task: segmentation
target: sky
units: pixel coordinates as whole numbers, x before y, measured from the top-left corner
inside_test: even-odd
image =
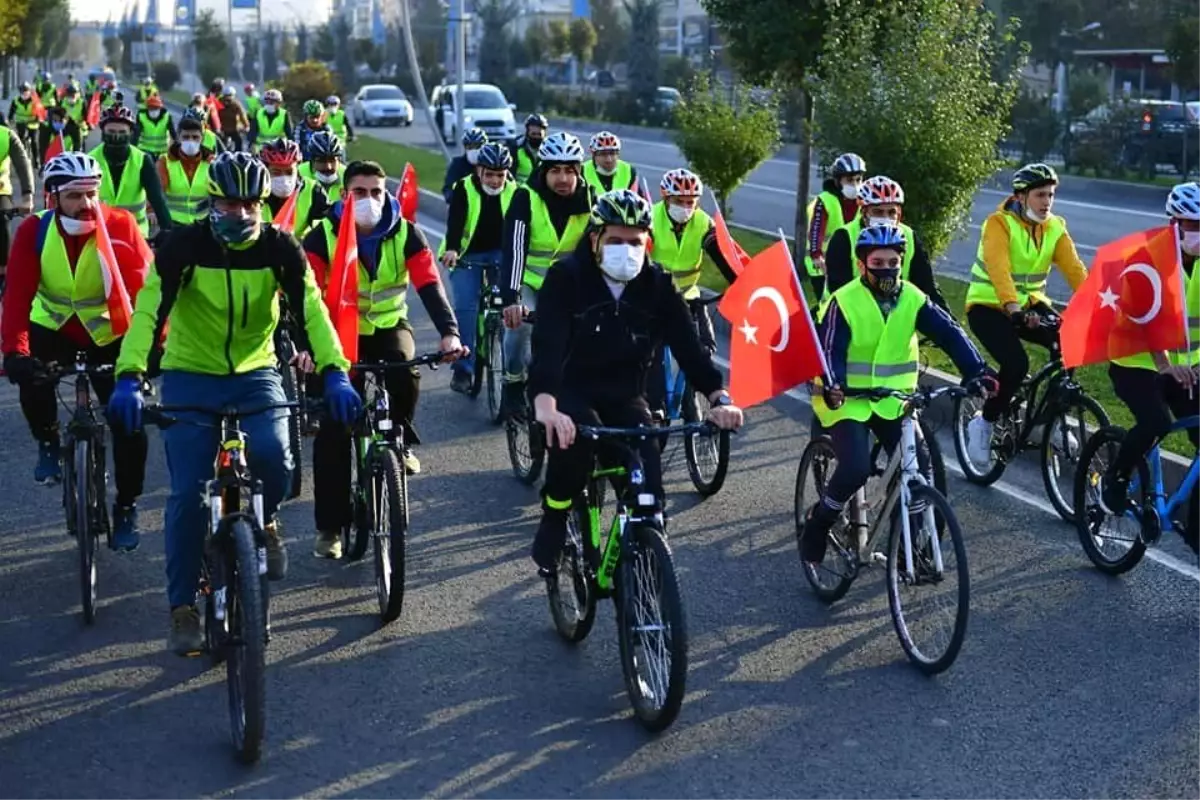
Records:
[[[321,21],[327,16],[325,3],[312,0],[261,0],[263,4],[263,21],[284,24],[294,24],[300,21],[311,23]],[[70,0],[73,19],[103,21],[108,19],[119,20],[123,14],[128,0]],[[211,9],[217,12],[219,18],[224,21],[227,7],[225,0],[197,0],[197,11]],[[169,23],[175,0],[158,0],[158,11],[161,24]],[[138,7],[138,20],[145,14],[147,0],[136,0]],[[254,11],[234,10],[236,25],[239,15],[251,18]]]

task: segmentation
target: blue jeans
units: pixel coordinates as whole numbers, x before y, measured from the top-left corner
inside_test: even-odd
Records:
[[[459,327],[460,340],[470,351],[470,356],[452,363],[453,370],[473,375],[477,332],[477,318],[482,287],[485,274],[489,284],[495,280],[500,258],[499,250],[481,253],[473,253],[462,257],[455,268],[449,271],[449,279],[453,296],[453,307]]]
[[[209,517],[204,505],[205,483],[213,478],[213,463],[219,444],[219,430],[190,423],[213,424],[215,419],[205,414],[177,413],[180,422],[162,431],[170,477],[170,493],[165,510],[165,543],[169,606],[194,605]],[[273,369],[262,369],[229,377],[165,370],[160,384],[163,405],[200,405],[218,411],[224,408],[248,409],[286,401],[279,374]],[[252,475],[263,482],[264,514],[270,520],[284,497],[294,463],[288,440],[287,410],[277,410],[242,419],[240,424],[247,437],[246,459]]]
[[[532,324],[524,321],[517,329],[505,328],[503,334],[503,359],[506,383],[525,381],[527,370],[531,360],[531,350]],[[520,303],[531,312],[536,310],[537,294],[530,286],[523,286]]]

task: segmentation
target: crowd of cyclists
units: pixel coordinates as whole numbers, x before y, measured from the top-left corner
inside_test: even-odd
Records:
[[[301,351],[294,359],[330,411],[314,443],[314,554],[341,558],[351,476],[349,429],[363,403],[326,301],[344,217],[350,215],[357,238],[359,360],[402,362],[418,352],[406,298],[411,285],[434,325],[455,393],[470,392],[480,289],[496,285],[504,302],[504,416],[531,412],[544,429],[549,460],[532,555],[541,576],[553,579],[573,504],[588,478],[595,443],[577,434],[579,425],[650,426],[663,403],[662,348],[666,345],[694,388],[709,399],[711,424],[732,431],[745,422],[712,358],[717,344],[698,285],[706,256],[729,282],[739,273],[723,254],[714,221],[700,206],[704,184],[684,166],[666,171],[653,201],[614,133],[597,132],[588,145],[533,113],[512,145],[489,141],[481,129],[467,130],[445,176],[446,234],[435,254],[420,227],[403,217],[379,163],[347,160],[344,145],[355,136],[337,97],[304,101],[301,119],[292,121],[278,89],[236,91],[219,79],[174,118],[148,76],[130,97],[112,80],[52,84],[46,72],[19,90],[0,129],[0,212],[25,214],[10,245],[0,224],[0,274],[6,274],[0,348],[38,450],[33,479],[42,484],[61,480],[60,433],[46,368],[82,352],[117,369],[94,384],[112,419],[116,491],[112,548],[133,551],[140,542],[137,502],[144,485],[147,442],[143,427],[146,379],[158,376],[162,402],[252,407],[285,400],[273,336],[284,319]],[[966,429],[971,459],[989,458],[996,424],[1029,371],[1025,342],[1047,346],[1057,334],[1046,286],[1053,265],[1077,288],[1087,273],[1063,221],[1052,212],[1059,177],[1045,163],[1022,166],[1012,176],[1011,193],[984,223],[966,299],[966,323],[998,369],[993,370],[949,310],[917,233],[904,222],[904,188],[848,152],[835,159],[811,208],[804,266],[815,297],[818,340],[830,369],[814,387],[814,409],[837,454],[837,467],[799,532],[803,560],[820,562],[828,530],[868,476],[872,436],[890,450],[898,442],[901,400],[861,397],[861,390],[917,388],[920,336],[949,353],[970,390],[987,400]],[[1175,224],[1183,257],[1190,349],[1123,358],[1109,367],[1114,389],[1137,418],[1104,485],[1104,503],[1115,514],[1127,505],[1130,474],[1177,417],[1195,413],[1200,337],[1200,186],[1185,182],[1168,192],[1165,220]],[[212,430],[178,425],[163,432],[171,485],[165,521],[171,649],[182,654],[199,650],[203,638],[195,594],[205,517],[196,488],[211,470]],[[246,419],[252,471],[263,480],[270,578],[285,576],[288,553],[275,516],[297,463],[289,447],[286,409]],[[416,369],[388,373],[392,420],[404,429],[404,467],[412,475],[423,468],[414,451],[420,376]],[[663,495],[659,444],[651,438],[638,445],[648,492]],[[131,320],[113,312],[114,275],[133,301]],[[87,151],[89,104],[98,103],[100,143]],[[44,209],[33,214],[37,173],[41,174]],[[1184,540],[1198,548],[1194,506]],[[59,133],[65,151],[45,159]]]

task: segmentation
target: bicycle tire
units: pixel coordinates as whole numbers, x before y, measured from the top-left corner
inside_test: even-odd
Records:
[[[73,506],[79,557],[79,575],[83,617],[86,624],[93,624],[96,616],[97,598],[97,570],[96,561],[98,538],[93,512],[96,500],[96,488],[94,484],[95,465],[93,461],[92,444],[88,439],[82,439],[74,442],[73,465]]]
[[[474,366],[471,383],[466,395],[474,399],[478,398],[485,383],[484,373],[487,367],[487,360],[489,353],[487,347],[486,330],[484,322],[477,315],[472,321],[476,331],[476,345],[472,355]]]
[[[949,498],[944,456],[939,443],[934,432],[928,425],[924,417],[920,416],[918,420],[918,427],[920,435],[918,446],[924,444],[931,468],[930,478],[937,489],[944,497]]]
[[[375,511],[376,496],[370,474],[363,475],[360,468],[362,461],[362,439],[354,434],[352,447],[351,466],[351,496],[350,500],[351,520],[343,528],[343,537],[344,541],[343,556],[346,560],[357,561],[363,558],[370,542]]]
[[[506,421],[506,437],[511,466],[515,477],[524,485],[533,485],[540,478],[545,458],[545,448],[541,423],[527,421],[528,407],[525,413]],[[526,452],[522,453],[522,440],[526,443],[524,448]]]
[[[288,410],[288,441],[294,466],[291,474],[288,493],[286,499],[294,499],[300,496],[303,486],[303,426],[299,408]],[[281,381],[287,401],[295,403],[300,401],[299,381],[300,376],[292,365],[280,364]]]
[[[403,609],[406,573],[406,540],[408,524],[406,474],[397,451],[389,447],[382,449],[378,469],[371,474],[377,499],[375,510],[373,530],[376,587],[378,604],[383,625],[398,619]],[[387,530],[382,529],[386,520]]]
[[[985,471],[981,471],[971,460],[967,452],[966,429],[963,413],[964,402],[977,402],[974,398],[955,396],[954,401],[954,433],[953,437],[956,455],[965,478],[971,483],[982,486],[988,486],[996,482],[1003,474],[1007,465],[1003,459],[997,457],[992,465]]]
[[[504,373],[502,339],[498,322],[494,317],[485,328],[485,338],[487,342],[487,375],[488,407],[489,419],[495,425],[499,425],[502,421],[503,377]],[[479,358],[476,363],[481,366]]]
[[[1064,521],[1073,524],[1075,520],[1074,489],[1075,480],[1073,475],[1065,498],[1054,473],[1057,453],[1055,446],[1055,431],[1064,429],[1076,438],[1075,449],[1081,455],[1087,438],[1088,425],[1097,430],[1111,424],[1107,414],[1097,401],[1085,395],[1081,395],[1063,407],[1058,409],[1050,423],[1046,425],[1041,445],[1041,472],[1046,493],[1055,509]],[[1063,424],[1067,417],[1074,417],[1077,424],[1068,426]],[[1063,443],[1069,451],[1070,443],[1067,439]]]
[[[830,574],[835,580],[831,585],[822,584],[816,571],[803,558],[803,538],[809,508],[819,500],[836,464],[836,456],[829,436],[825,434],[811,440],[803,452],[798,467],[794,495],[794,520],[797,546],[803,574],[816,595],[823,603],[830,604],[843,598],[857,575],[857,569],[847,556],[846,543],[838,540],[833,527],[829,533],[833,547],[832,557],[840,559],[846,570],[823,570],[821,574]],[[814,481],[812,492],[807,491],[809,473],[814,469],[814,462],[820,464],[821,474],[818,482]],[[831,558],[830,545],[826,546],[825,561]]]
[[[890,533],[886,571],[888,601],[893,623],[902,647],[910,660],[920,671],[930,675],[945,671],[954,663],[964,642],[969,618],[970,581],[965,544],[960,525],[948,501],[934,487],[913,483],[910,487],[913,507],[926,502],[934,508],[939,541],[944,542],[946,537],[950,538],[955,559],[954,570],[958,581],[957,594],[957,608],[953,631],[944,651],[935,656],[923,652],[912,639],[899,592],[900,577],[898,567],[902,539],[899,514],[894,514]],[[918,555],[914,541],[914,556]]]
[[[702,437],[706,440],[712,439],[713,434],[691,434],[684,437],[685,458],[689,475],[695,489],[703,497],[713,496],[722,488],[728,473],[730,457],[730,431],[722,430],[715,434],[716,440],[716,464],[711,476],[704,475],[700,465],[700,441]],[[700,422],[705,416],[701,410],[709,405],[706,397],[692,388],[690,384],[685,384],[682,409],[684,421],[688,423]]]
[[[624,682],[636,718],[646,730],[657,733],[666,730],[678,716],[686,690],[688,648],[686,619],[671,550],[663,534],[653,526],[631,522],[635,527],[630,537],[633,545],[629,552],[623,552],[619,566],[618,595],[618,636]],[[648,553],[659,566],[660,583],[657,600],[660,626],[667,639],[662,649],[669,652],[671,661],[661,705],[648,705],[642,689],[635,651],[636,635],[633,630],[638,601],[644,599],[635,579],[635,569],[642,561],[649,561]]]
[[[583,641],[592,629],[596,617],[597,597],[594,573],[587,561],[585,539],[589,534],[588,525],[588,509],[584,497],[576,498],[568,518],[567,537],[559,556],[558,567],[554,579],[547,582],[547,595],[551,616],[559,636],[572,645]],[[564,587],[570,591],[576,604],[577,613],[568,618],[561,602]]]
[[[1103,525],[1107,515],[1098,503],[1089,502],[1088,492],[1098,486],[1103,474],[1092,471],[1092,462],[1103,447],[1110,458],[1108,464],[1114,460],[1127,432],[1122,428],[1110,425],[1101,429],[1091,436],[1081,450],[1080,463],[1084,468],[1076,470],[1074,493],[1074,506],[1077,510],[1075,524],[1078,537],[1085,554],[1095,567],[1106,574],[1113,576],[1121,575],[1133,569],[1144,557],[1147,547],[1140,534],[1133,538],[1129,550],[1118,558],[1109,558],[1102,552],[1095,539],[1094,533]],[[1144,502],[1149,476],[1144,460],[1139,466],[1139,481],[1142,488],[1140,501]]]
[[[228,538],[230,551],[224,561],[226,569],[226,616],[230,632],[226,654],[227,684],[233,743],[238,760],[244,763],[254,763],[260,758],[265,728],[265,648],[266,644],[264,583],[260,580],[258,550],[255,533],[249,521],[241,517],[231,523]]]

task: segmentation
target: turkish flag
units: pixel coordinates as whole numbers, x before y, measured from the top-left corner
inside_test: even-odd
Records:
[[[63,135],[61,133],[54,137],[54,138],[48,146],[44,157],[44,161],[48,161],[58,155],[62,154],[65,150]]]
[[[396,193],[396,197],[400,205],[401,216],[412,224],[416,224],[416,217],[419,199],[419,186],[415,169],[411,163],[406,163]]]
[[[734,272],[740,275],[752,258],[746,252],[733,238],[723,218],[718,204],[713,216],[716,240],[721,253]]]
[[[95,242],[101,266],[106,301],[113,333],[119,336],[124,335],[129,329],[133,311],[133,306],[118,265],[106,224],[104,212],[102,208],[97,215],[97,224],[95,230]]]
[[[46,122],[47,113],[39,95],[35,92],[32,96],[33,103],[32,110],[39,122]]]
[[[732,329],[730,349],[730,394],[735,403],[743,407],[749,407],[773,398],[795,386],[827,373],[824,360],[810,313],[797,277],[788,244],[781,240],[753,257],[726,292],[717,309],[730,322]]]
[[[93,128],[98,126],[100,117],[100,92],[94,92],[88,106],[85,120],[87,125]]]
[[[1063,314],[1059,335],[1064,365],[1069,368],[1144,353],[1174,349],[1186,345],[1187,329],[1184,315],[1183,288],[1177,234],[1173,225],[1135,233],[1099,247],[1086,281],[1076,290]]]
[[[345,355],[352,363],[358,360],[358,253],[357,236],[352,204],[344,202],[335,249],[329,264],[329,276],[325,287],[324,300]]]
[[[294,233],[296,218],[297,199],[299,194],[299,190],[295,190],[288,198],[280,209],[278,214],[274,216],[271,224],[282,232],[289,233]]]

